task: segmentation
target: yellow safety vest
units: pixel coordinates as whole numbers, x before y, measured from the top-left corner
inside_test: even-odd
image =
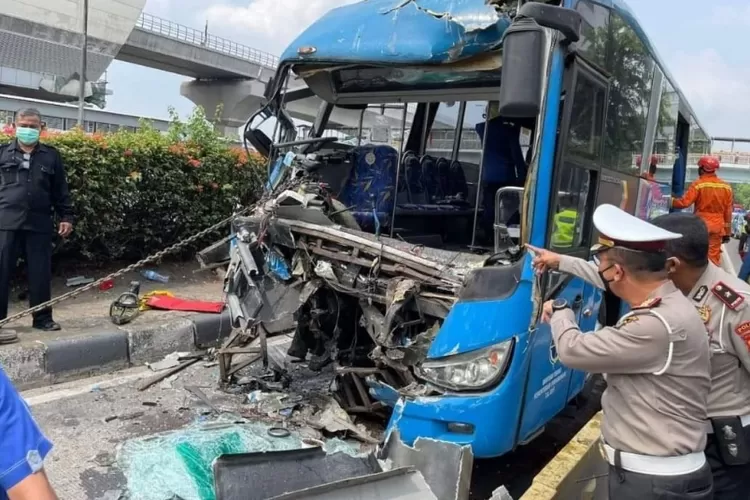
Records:
[[[575,227],[578,215],[576,210],[570,209],[566,209],[554,215],[554,229],[551,240],[552,240],[552,245],[559,248],[564,247],[571,247],[573,244],[575,233]]]

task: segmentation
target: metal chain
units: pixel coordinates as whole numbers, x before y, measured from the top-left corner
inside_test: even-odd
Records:
[[[102,283],[111,279],[115,279],[134,270],[156,261],[187,246],[214,231],[229,223],[234,219],[247,213],[268,200],[272,193],[266,192],[256,203],[187,238],[172,245],[135,263],[86,285],[52,299],[46,302],[0,320],[0,327],[17,320],[48,308],[79,295],[98,286]],[[274,192],[290,189],[295,182],[288,181],[277,188]]]

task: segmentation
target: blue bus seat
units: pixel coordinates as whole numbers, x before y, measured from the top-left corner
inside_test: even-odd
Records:
[[[468,184],[466,180],[464,170],[462,164],[458,161],[452,161],[450,168],[449,176],[451,188],[451,196],[461,195],[462,200],[468,201]]]
[[[424,186],[426,198],[426,203],[431,204],[435,203],[439,193],[439,180],[437,176],[436,160],[430,156],[426,155],[421,158],[422,184]]]
[[[403,167],[404,175],[407,181],[408,197],[408,204],[421,204],[426,203],[424,186],[422,184],[422,171],[419,159],[413,152],[409,152],[404,158]]]
[[[396,193],[396,173],[398,162],[398,152],[392,147],[385,145],[364,145],[353,148],[351,152],[353,167],[339,195],[339,200],[348,207],[352,207],[351,212],[363,230],[372,230],[389,224],[393,210],[394,200]],[[374,219],[377,213],[377,221]]]
[[[450,168],[451,162],[449,159],[440,157],[436,163],[436,168],[438,179],[439,190],[436,199],[441,200],[453,195],[450,180]]]

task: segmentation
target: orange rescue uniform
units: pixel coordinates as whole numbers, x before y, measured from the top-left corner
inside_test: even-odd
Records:
[[[694,204],[694,213],[704,221],[707,226],[709,234],[709,258],[715,265],[720,265],[722,238],[730,235],[733,206],[733,194],[731,186],[722,180],[714,173],[705,173],[692,183],[683,197],[673,199],[672,206],[679,209],[686,208]]]

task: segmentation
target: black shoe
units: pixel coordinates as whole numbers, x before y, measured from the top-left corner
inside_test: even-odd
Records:
[[[51,319],[49,320],[37,322],[34,322],[32,326],[35,329],[46,331],[57,331],[61,330],[61,326]]]

